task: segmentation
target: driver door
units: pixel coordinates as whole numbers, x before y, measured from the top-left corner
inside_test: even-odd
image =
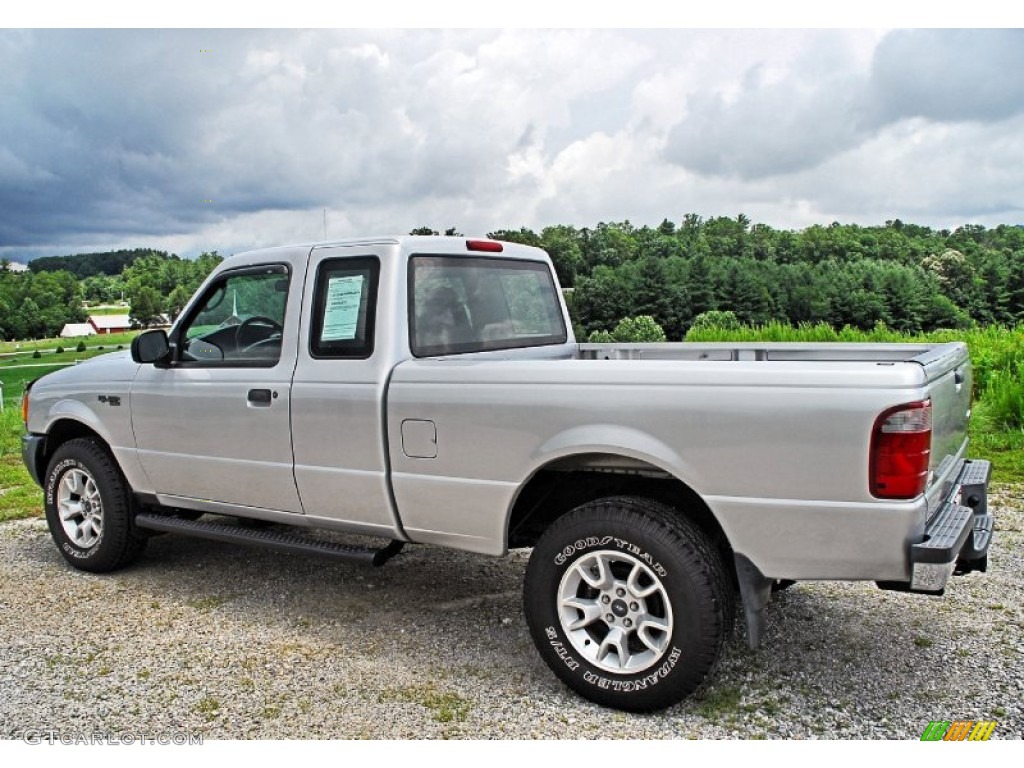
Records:
[[[132,418],[138,457],[161,503],[179,507],[245,514],[246,507],[300,513],[301,508],[293,476],[290,422],[291,381],[295,362],[299,297],[291,296],[294,280],[287,264],[275,264],[226,272],[213,282],[171,333],[172,359],[168,366],[142,365],[131,389]]]

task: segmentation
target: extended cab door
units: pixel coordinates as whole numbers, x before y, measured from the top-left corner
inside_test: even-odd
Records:
[[[142,365],[131,389],[132,422],[140,461],[162,504],[230,512],[230,507],[246,507],[299,513],[301,508],[293,477],[289,414],[299,312],[301,278],[288,263],[272,263],[225,271],[204,291],[172,333],[173,358],[169,365]]]
[[[292,424],[296,482],[306,515],[329,519],[351,530],[394,538],[402,538],[390,495],[383,406],[394,352],[394,328],[399,309],[394,304],[397,256],[395,246],[387,244],[315,247],[310,256],[306,280],[300,344],[292,391]]]

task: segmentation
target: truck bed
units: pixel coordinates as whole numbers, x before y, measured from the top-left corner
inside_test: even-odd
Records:
[[[929,344],[893,344],[786,342],[738,342],[704,343],[683,342],[679,343],[635,343],[579,344],[580,359],[615,359],[749,361],[755,360],[776,361],[821,361],[854,362],[917,362],[926,366],[947,358],[958,359],[965,350],[963,343]]]

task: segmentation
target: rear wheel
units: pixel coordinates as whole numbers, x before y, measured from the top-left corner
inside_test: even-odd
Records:
[[[132,518],[133,500],[118,467],[105,448],[93,439],[82,438],[69,441],[58,448],[51,459],[46,474],[44,505],[47,522],[52,537],[65,559],[76,568],[93,572],[112,571],[137,559],[148,539],[136,529]]]
[[[543,535],[533,551],[527,570],[524,600],[528,624],[537,648],[549,667],[570,687],[595,703],[631,711],[649,711],[673,705],[698,688],[716,665],[733,619],[733,596],[720,555],[703,532],[671,507],[639,497],[616,497],[589,502],[557,520]]]

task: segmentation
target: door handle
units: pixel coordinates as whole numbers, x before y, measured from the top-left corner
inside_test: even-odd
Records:
[[[252,389],[248,391],[247,401],[251,405],[262,407],[269,407],[272,400],[272,393],[270,389]]]

